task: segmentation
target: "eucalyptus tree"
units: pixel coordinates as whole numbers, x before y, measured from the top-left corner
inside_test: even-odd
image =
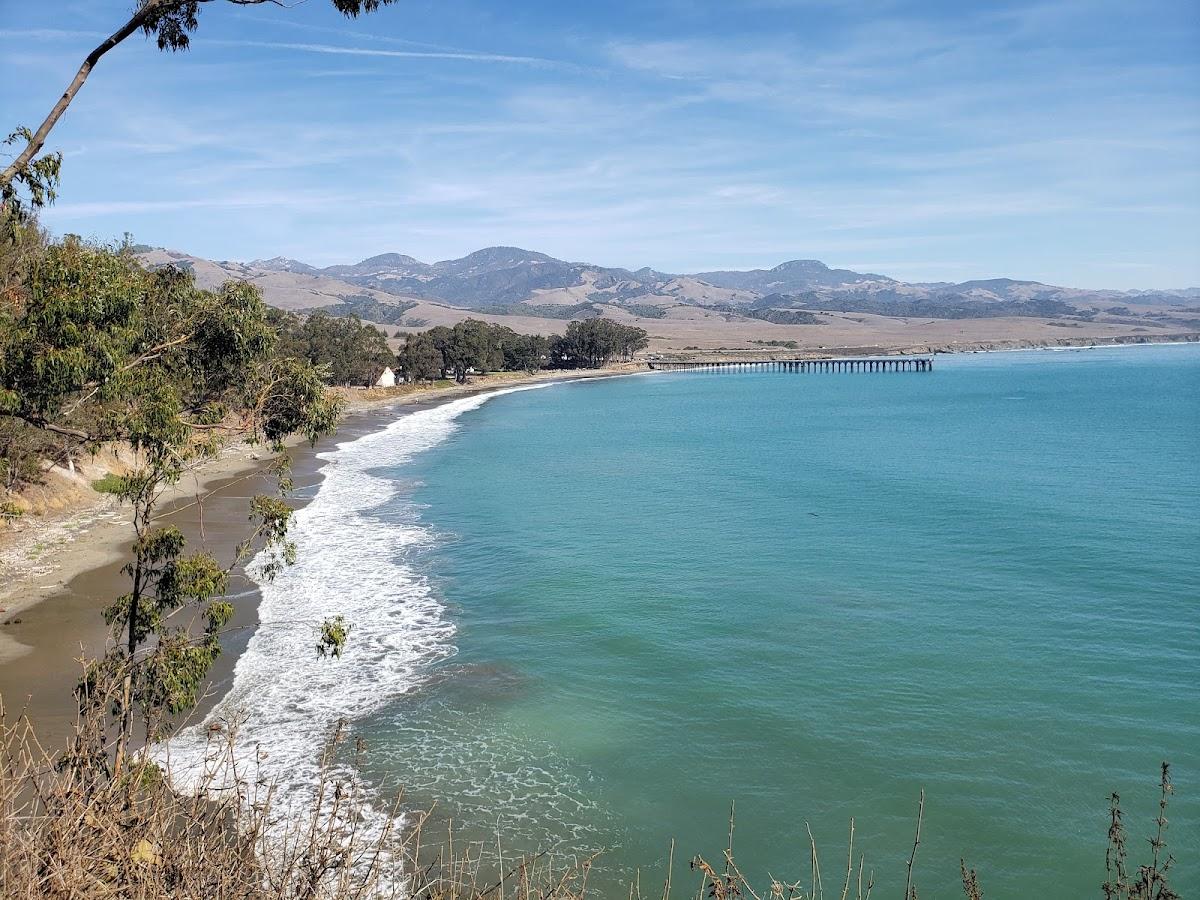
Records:
[[[357,316],[333,316],[321,309],[303,315],[272,308],[267,311],[268,318],[278,334],[277,348],[281,355],[288,355],[307,360],[324,371],[330,384],[371,386],[384,366],[396,366],[396,360],[387,343],[386,335],[374,325],[362,322]]]
[[[165,491],[190,469],[236,438],[260,442],[279,452],[291,435],[314,440],[335,428],[341,405],[325,391],[323,372],[304,360],[275,353],[276,335],[255,285],[232,281],[214,293],[196,288],[191,273],[173,268],[147,272],[127,249],[90,245],[72,237],[51,246],[31,266],[21,289],[0,305],[0,418],[91,450],[113,441],[134,451],[134,465],[116,480],[116,494],[131,506],[135,542],[126,568],[131,588],[104,611],[115,638],[108,653],[92,666],[81,687],[81,700],[111,714],[105,745],[87,750],[95,757],[114,743],[118,770],[140,721],[147,741],[156,738],[167,719],[193,708],[204,679],[220,650],[219,638],[234,612],[225,594],[230,574],[261,550],[262,573],[269,578],[295,557],[287,535],[293,509],[278,495],[261,494],[250,501],[250,532],[228,561],[206,552],[190,553],[179,529],[156,521],[155,514]],[[346,625],[335,619],[318,626],[316,642],[321,650],[339,652]],[[289,486],[285,455],[274,466],[283,494]]]
[[[428,332],[408,333],[397,355],[397,365],[404,374],[407,380],[414,382],[425,381],[432,381],[442,376],[443,368],[443,356]]]
[[[615,358],[630,361],[636,352],[648,347],[648,333],[639,327],[623,325],[605,318],[594,318],[570,322],[563,336],[555,338],[551,343],[551,355],[558,365],[568,368],[597,368],[605,365]]]
[[[327,366],[331,384],[349,384],[370,385],[383,367],[391,365],[395,361],[384,334],[373,325],[365,324],[356,316],[336,317],[319,310],[309,314],[298,329],[300,342],[306,357],[312,364]]]
[[[58,185],[62,158],[57,152],[40,155],[49,135],[78,94],[96,66],[105,55],[139,31],[154,40],[159,50],[176,52],[187,50],[198,27],[202,10],[215,3],[228,3],[239,6],[273,5],[286,8],[284,0],[137,0],[130,17],[85,57],[65,89],[37,128],[18,127],[9,136],[6,143],[22,147],[0,174],[0,205],[8,217],[19,218],[30,210],[39,208],[54,200]],[[350,19],[391,4],[397,0],[330,0],[336,10]]]
[[[531,374],[545,366],[548,358],[550,342],[547,338],[541,335],[512,334],[503,344],[504,368],[510,371],[524,371]]]

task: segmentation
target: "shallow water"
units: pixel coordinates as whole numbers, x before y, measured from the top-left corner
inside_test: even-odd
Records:
[[[808,875],[806,820],[822,848],[826,887],[840,895],[849,818],[882,896],[901,890],[920,788],[928,795],[916,880],[923,897],[958,897],[958,857],[979,869],[986,897],[1098,897],[1110,791],[1121,791],[1136,860],[1152,824],[1159,761],[1172,760],[1177,787],[1167,836],[1177,857],[1176,886],[1187,897],[1200,882],[1200,346],[940,357],[934,374],[679,373],[574,384],[453,403],[336,450],[319,496],[301,515],[301,563],[264,592],[264,619],[272,608],[345,608],[354,625],[348,657],[330,667],[308,662],[310,633],[255,639],[239,664],[233,698],[262,720],[255,734],[281,748],[279,765],[310,752],[326,721],[347,714],[369,743],[364,772],[373,783],[405,784],[415,805],[433,798],[465,837],[504,838],[507,853],[551,847],[581,853],[603,848],[596,884],[606,889],[641,865],[644,884],[660,884],[672,837],[679,880],[692,853],[719,859],[731,800],[737,802],[736,852],[743,870],[793,879]]]

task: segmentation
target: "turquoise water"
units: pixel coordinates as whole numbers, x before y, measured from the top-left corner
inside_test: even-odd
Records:
[[[940,357],[934,374],[838,375],[677,373],[571,384],[507,394],[463,412],[443,443],[371,472],[401,488],[370,514],[379,527],[437,538],[395,541],[396,561],[426,584],[454,627],[453,651],[431,661],[412,690],[384,701],[354,728],[368,739],[367,777],[405,786],[414,806],[434,798],[460,834],[490,841],[501,831],[508,853],[549,847],[580,853],[603,848],[596,881],[605,892],[640,865],[644,884],[660,885],[671,840],[676,840],[676,878],[691,886],[685,863],[696,852],[717,860],[724,846],[730,802],[738,804],[735,852],[744,871],[795,879],[809,874],[807,821],[821,848],[826,887],[839,894],[850,817],[881,897],[901,891],[920,789],[928,795],[916,880],[923,897],[959,897],[958,857],[979,869],[987,897],[1100,897],[1108,794],[1121,791],[1135,860],[1141,860],[1154,813],[1160,760],[1171,760],[1177,787],[1167,836],[1178,861],[1174,887],[1189,897],[1200,883],[1200,346]]]

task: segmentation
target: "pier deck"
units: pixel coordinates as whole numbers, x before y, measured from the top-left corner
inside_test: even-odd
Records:
[[[806,359],[715,360],[699,359],[658,359],[646,361],[650,369],[671,371],[684,370],[756,370],[794,372],[928,372],[933,370],[933,356],[885,356],[881,357],[853,357]]]

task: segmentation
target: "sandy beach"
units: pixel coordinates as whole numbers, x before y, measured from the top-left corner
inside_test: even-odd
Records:
[[[81,672],[81,660],[102,654],[108,637],[101,610],[129,587],[122,570],[132,536],[127,512],[110,495],[80,492],[72,507],[57,514],[26,518],[18,527],[0,535],[0,701],[9,715],[23,710],[36,725],[43,740],[54,745],[71,732],[75,714],[72,692]],[[159,521],[173,523],[185,533],[191,548],[206,550],[227,561],[246,534],[247,501],[256,494],[274,491],[274,481],[265,470],[274,456],[261,446],[236,443],[186,476],[165,495]],[[647,371],[641,365],[573,372],[503,373],[475,378],[463,385],[346,392],[346,415],[336,435],[320,440],[314,448],[302,443],[290,448],[294,489],[290,499],[299,508],[314,494],[321,480],[319,452],[387,425],[398,416],[463,397],[519,385],[621,375]],[[223,691],[223,686],[256,624],[257,592],[252,582],[239,574],[230,585],[237,613],[213,671],[200,716]],[[96,475],[82,466],[81,474]]]

